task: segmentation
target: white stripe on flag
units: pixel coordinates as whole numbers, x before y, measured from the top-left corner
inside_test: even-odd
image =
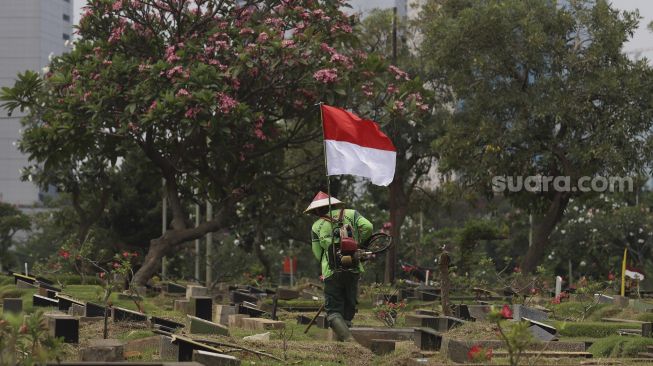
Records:
[[[329,140],[325,140],[327,160],[327,169],[328,175],[333,175],[350,174],[370,178],[373,184],[385,186],[389,185],[393,180],[395,170],[396,158],[396,152],[392,151],[370,148],[343,141]]]

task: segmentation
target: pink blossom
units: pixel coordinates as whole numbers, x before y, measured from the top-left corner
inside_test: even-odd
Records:
[[[165,75],[169,78],[171,78],[177,75],[183,74],[184,71],[182,66],[176,66],[172,68],[165,72]]]
[[[185,113],[185,117],[191,119],[195,119],[198,113],[201,112],[201,108],[198,106],[194,107],[192,107],[188,109],[187,110]]]
[[[103,65],[108,66],[112,65],[112,61],[110,60],[104,60],[103,63]]]
[[[282,46],[282,48],[294,48],[296,47],[295,42],[294,40],[283,40],[281,44]]]
[[[217,50],[226,50],[230,47],[229,46],[227,42],[228,41],[221,40],[217,41],[215,43]]]
[[[176,94],[177,97],[186,96],[190,96],[190,94],[186,89],[182,88]]]
[[[247,28],[242,28],[239,33],[241,35],[254,34],[254,30],[252,28],[246,27]]]
[[[260,117],[256,120],[255,124],[254,131],[256,137],[262,141],[267,140],[268,137],[267,137],[262,129],[264,122],[264,117]]]
[[[397,92],[398,91],[397,87],[393,84],[389,84],[387,87],[386,92],[390,94],[393,94]]]
[[[122,9],[123,5],[123,1],[122,0],[118,0],[113,4],[112,9],[114,11],[120,11]]]
[[[152,112],[158,105],[157,101],[155,99],[151,104],[149,108],[148,107],[148,112]]]
[[[88,99],[92,94],[89,90],[88,92],[84,93],[84,94],[81,99],[82,99],[82,101],[86,102]]]
[[[335,49],[327,44],[328,43],[321,43],[320,47],[322,51],[324,51],[332,55],[337,52],[335,50]]]
[[[313,11],[313,15],[317,18],[320,19],[329,18],[324,16],[326,15],[324,11],[325,10],[320,9],[317,9]]]
[[[405,105],[403,101],[395,101],[393,108],[394,111],[404,111],[405,107]]]
[[[146,64],[140,64],[138,68],[139,72],[143,72],[150,69],[151,66]]]
[[[405,80],[409,80],[408,74],[404,71],[393,65],[391,65],[388,67],[389,71],[395,75],[395,79],[398,80],[404,79]]]
[[[343,65],[348,69],[352,69],[353,67],[353,63],[351,59],[347,56],[343,55],[339,53],[333,53],[331,58],[330,61],[333,62],[339,63]]]
[[[265,32],[261,32],[258,36],[257,39],[257,43],[264,43],[269,39],[269,35]]]
[[[170,46],[166,48],[165,57],[166,57],[166,61],[170,63],[173,63],[181,59],[180,58],[180,57],[176,55],[175,50],[175,46]]]
[[[323,69],[319,70],[313,74],[313,78],[316,80],[325,84],[332,83],[336,82],[338,79],[338,74],[336,69],[335,68],[331,68],[329,69]]]
[[[372,83],[370,82],[365,82],[361,87],[362,90],[364,95],[368,97],[372,96],[373,94],[372,87]]]
[[[228,114],[237,106],[238,102],[233,98],[225,93],[219,92],[216,97],[217,97],[220,111],[224,114]]]

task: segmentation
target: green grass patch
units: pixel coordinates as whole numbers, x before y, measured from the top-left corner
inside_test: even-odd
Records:
[[[277,300],[277,307],[313,307],[318,308],[322,305],[323,301],[317,301],[305,299],[295,299],[291,300]],[[273,302],[271,298],[266,298],[263,302],[263,304],[272,305]]]
[[[137,330],[133,330],[125,333],[119,334],[118,339],[127,341],[132,340],[150,337],[156,334],[149,330],[139,329]]]
[[[625,336],[611,336],[606,338],[598,339],[588,350],[588,352],[592,353],[594,357],[609,357],[613,358],[632,357],[636,357],[639,352],[645,352],[648,346],[653,344],[653,338],[648,338]]]
[[[586,310],[586,306],[591,304],[590,303],[572,302],[565,302],[558,304],[553,304],[549,307],[552,311],[552,317],[559,320],[576,319],[581,319],[584,315],[586,319],[590,318],[594,313],[609,312],[609,310],[605,309],[612,306],[608,304],[595,304]]]
[[[560,335],[568,337],[577,337],[600,338],[616,335],[619,329],[640,329],[642,325],[631,323],[616,323],[594,322],[555,322],[554,325],[557,328]]]
[[[653,322],[653,313],[642,313],[637,315],[637,320],[647,322]]]

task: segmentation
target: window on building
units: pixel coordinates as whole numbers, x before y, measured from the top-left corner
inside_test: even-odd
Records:
[[[64,40],[70,40],[70,35],[65,33],[63,33],[63,36],[62,36]]]
[[[63,20],[67,22],[70,22],[70,16],[66,14],[63,14]]]

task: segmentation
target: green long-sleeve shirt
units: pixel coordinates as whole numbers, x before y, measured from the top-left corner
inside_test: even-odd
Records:
[[[316,259],[321,262],[322,277],[327,278],[334,273],[329,267],[328,255],[326,251],[331,244],[332,236],[334,227],[332,223],[320,217],[312,226],[312,230],[311,234],[312,240],[312,250]],[[353,234],[358,243],[362,243],[369,239],[373,230],[373,226],[371,222],[354,210],[346,208],[343,217],[344,223],[351,225],[354,230]],[[337,220],[340,214],[340,209],[333,209],[330,216]],[[363,272],[363,265],[359,264],[358,272]],[[339,238],[334,238],[334,242],[339,242]]]

